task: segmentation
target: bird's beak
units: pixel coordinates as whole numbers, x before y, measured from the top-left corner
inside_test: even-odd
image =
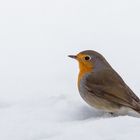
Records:
[[[77,59],[77,56],[75,55],[68,55],[68,57],[75,59]]]

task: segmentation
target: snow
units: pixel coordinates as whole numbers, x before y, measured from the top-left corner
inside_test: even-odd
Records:
[[[0,140],[75,140],[86,140],[90,139],[99,140],[132,140],[130,139],[139,140],[140,134],[140,122],[139,118],[128,116],[112,117],[88,106],[80,97],[77,88],[77,79],[78,69],[77,62],[67,57],[70,54],[74,54],[87,49],[93,49],[103,54],[109,62],[117,71],[140,98],[140,88],[139,84],[140,78],[139,74],[140,68],[139,59],[140,61],[140,26],[139,11],[140,1],[136,0],[131,1],[127,0],[120,0],[116,1],[108,0],[100,0],[96,1],[90,0],[53,0],[49,1],[43,0],[23,0],[25,1],[11,0],[0,1]]]

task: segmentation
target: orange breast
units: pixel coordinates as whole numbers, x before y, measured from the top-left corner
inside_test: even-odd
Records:
[[[78,87],[80,83],[80,81],[85,74],[91,72],[92,72],[93,68],[93,66],[89,63],[88,65],[86,62],[86,64],[82,62],[79,62],[79,70],[80,68],[78,79]]]

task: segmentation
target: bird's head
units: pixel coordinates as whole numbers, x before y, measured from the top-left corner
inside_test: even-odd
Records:
[[[81,78],[84,74],[92,72],[92,71],[102,69],[104,67],[110,66],[103,56],[97,52],[95,51],[89,50],[85,50],[87,51],[83,51],[79,53],[76,55],[69,55],[70,58],[76,59],[79,63],[79,67],[80,71],[79,75],[79,79],[81,79]]]

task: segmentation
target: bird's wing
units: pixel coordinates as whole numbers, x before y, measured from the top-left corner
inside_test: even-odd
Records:
[[[85,87],[88,91],[88,93],[92,95],[93,94],[108,101],[112,102],[125,106],[129,107],[135,110],[140,110],[140,101],[139,99],[133,92],[124,82],[122,79],[114,70],[110,69],[105,69],[101,71],[96,73],[91,73],[93,74],[87,77]]]

